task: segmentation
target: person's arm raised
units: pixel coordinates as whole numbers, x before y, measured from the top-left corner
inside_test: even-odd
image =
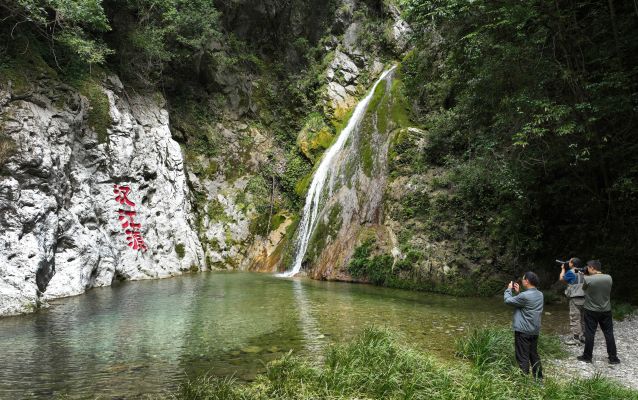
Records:
[[[512,291],[513,289],[518,291],[519,287],[518,283],[510,282],[507,289],[505,291],[504,296],[504,300],[505,304],[511,305],[517,307],[521,307],[525,305],[525,298],[520,295],[513,296]]]

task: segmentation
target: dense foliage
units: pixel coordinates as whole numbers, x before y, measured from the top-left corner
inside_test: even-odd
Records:
[[[3,0],[0,4],[0,14],[3,24],[2,35],[4,40],[11,39],[23,34],[34,34],[49,42],[52,50],[58,45],[70,50],[83,60],[89,63],[101,63],[105,61],[105,57],[113,51],[107,47],[101,39],[100,34],[108,31],[111,29],[100,0],[73,1],[69,0]]]
[[[129,64],[129,72],[137,71],[137,78],[149,79],[161,73],[167,63],[174,62],[181,64],[202,56],[211,40],[219,36],[218,13],[211,0],[192,1],[174,0],[114,0],[110,1],[90,0],[3,0],[0,4],[0,14],[3,20],[2,38],[6,47],[19,36],[25,36],[48,44],[51,56],[55,59],[56,67],[61,68],[70,63],[104,64],[109,56],[116,57]]]
[[[508,275],[526,268],[547,269],[545,282],[554,281],[558,271],[550,261],[556,257],[601,258],[605,270],[613,273],[618,294],[636,302],[630,271],[638,251],[638,234],[638,11],[632,2],[578,0],[574,1],[492,2],[485,0],[400,0],[406,18],[413,28],[412,50],[404,59],[399,72],[416,121],[425,129],[425,139],[407,130],[392,147],[389,174],[436,174],[429,187],[445,197],[423,190],[406,193],[390,216],[403,225],[398,237],[407,258],[395,266],[393,259],[357,252],[350,272],[379,284],[429,289],[433,281],[415,266],[428,258],[420,241],[409,242],[410,231],[427,231],[429,241],[455,243],[453,267],[481,266],[478,293],[492,292],[494,268]],[[345,27],[336,16],[347,7],[334,0],[273,2],[268,8],[251,1],[173,0],[0,0],[0,73],[9,76],[17,93],[40,75],[56,74],[84,91],[94,110],[91,122],[104,141],[109,120],[95,76],[96,66],[117,72],[132,87],[162,91],[168,100],[175,139],[184,144],[192,172],[210,177],[224,172],[228,181],[245,174],[255,175],[252,195],[261,194],[256,208],[269,214],[299,209],[312,167],[323,148],[298,144],[298,132],[308,128],[310,139],[320,131],[326,144],[335,132],[320,98],[334,38],[344,34]],[[216,126],[228,105],[277,140],[268,163],[251,172],[243,161],[250,157],[251,136],[238,137],[244,150],[238,168],[225,168],[225,141]],[[350,18],[363,26],[359,45],[367,53],[391,51],[383,40],[388,1],[360,1]],[[1,140],[0,161],[14,146],[9,140]],[[254,224],[260,232],[269,227],[268,216]],[[209,161],[204,168],[192,162],[203,157]],[[454,276],[445,284],[460,288]],[[268,196],[275,189],[282,196]]]
[[[578,256],[585,259],[600,258],[606,271],[611,271],[616,279],[618,294],[629,297],[632,293],[623,283],[634,284],[629,277],[637,253],[635,243],[638,238],[638,12],[631,2],[557,1],[508,2],[449,0],[404,0],[405,13],[414,30],[414,48],[402,65],[409,96],[415,103],[415,116],[428,131],[426,149],[411,160],[427,168],[442,167],[448,171],[444,184],[454,193],[445,210],[447,218],[462,221],[470,235],[485,237],[500,247],[494,253],[512,254],[511,260],[539,260],[550,270],[553,257]],[[557,270],[552,269],[548,276],[554,281]]]

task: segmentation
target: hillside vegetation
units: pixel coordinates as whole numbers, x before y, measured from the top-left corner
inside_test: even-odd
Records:
[[[397,237],[401,259],[393,259],[388,248],[372,249],[372,242],[363,242],[350,267],[340,266],[356,277],[379,284],[427,290],[488,295],[501,288],[501,280],[530,268],[540,272],[545,285],[555,281],[559,270],[552,260],[572,256],[601,259],[604,271],[613,274],[615,296],[637,302],[632,275],[638,237],[638,10],[633,2],[562,1],[506,2],[447,0],[286,1],[122,0],[1,0],[0,5],[0,84],[10,86],[16,100],[28,95],[33,84],[54,77],[78,89],[91,103],[90,123],[105,143],[110,119],[99,84],[111,71],[121,76],[127,90],[158,94],[167,99],[173,137],[181,144],[189,171],[202,181],[222,180],[232,186],[240,177],[246,181],[232,190],[233,208],[249,219],[250,234],[233,240],[229,209],[194,186],[200,232],[215,224],[225,225],[224,240],[204,237],[206,253],[240,253],[286,221],[288,241],[292,237],[313,167],[336,133],[348,110],[327,108],[325,99],[326,71],[349,26],[360,26],[352,55],[389,62],[402,56],[397,75],[401,79],[392,90],[399,102],[398,126],[418,126],[393,133],[388,162],[389,187],[384,217]],[[393,49],[386,38],[392,27],[388,17],[398,5],[412,30],[407,55]],[[0,133],[0,163],[9,158],[17,146]],[[359,96],[373,77],[365,67],[356,82]],[[230,259],[212,262],[207,258],[208,267],[238,267]],[[276,250],[287,261],[291,246]],[[232,127],[232,141],[223,133]],[[361,155],[372,165],[369,153]]]
[[[448,195],[411,203],[410,214],[426,222],[431,236],[459,242],[458,251],[470,259],[491,262],[500,270],[520,271],[526,267],[544,271],[545,282],[554,282],[559,272],[553,258],[575,256],[585,259],[601,258],[604,270],[613,274],[616,294],[637,301],[632,272],[637,253],[638,221],[638,10],[632,2],[553,1],[509,2],[438,0],[404,0],[403,9],[414,30],[412,51],[402,62],[407,97],[413,102],[415,119],[424,127],[426,134],[412,138],[400,149],[402,165],[413,171],[436,171],[432,186]],[[413,152],[414,144],[422,139],[426,142],[421,152]]]

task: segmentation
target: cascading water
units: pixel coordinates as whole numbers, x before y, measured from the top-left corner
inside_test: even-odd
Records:
[[[339,136],[337,140],[325,153],[313,177],[307,194],[302,216],[300,221],[298,234],[295,247],[296,251],[292,269],[279,275],[289,277],[296,275],[300,270],[302,265],[302,261],[306,253],[310,239],[317,222],[317,218],[321,205],[321,197],[325,184],[334,172],[334,161],[336,157],[341,151],[350,135],[357,127],[364,116],[369,103],[371,100],[378,84],[384,80],[396,67],[396,66],[384,71],[363,100],[357,105],[348,123]]]

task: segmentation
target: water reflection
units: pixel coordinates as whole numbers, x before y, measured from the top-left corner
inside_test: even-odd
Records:
[[[299,318],[299,323],[303,338],[303,348],[310,354],[315,354],[320,357],[321,350],[324,346],[325,335],[322,334],[314,316],[315,312],[314,302],[309,301],[306,295],[306,286],[302,284],[302,280],[297,279],[292,280],[292,290],[294,297]],[[321,359],[315,359],[316,362]]]
[[[342,283],[276,278],[268,275],[243,273],[208,273],[156,281],[130,282],[109,288],[94,289],[84,295],[55,301],[50,308],[32,315],[0,319],[0,399],[36,398],[47,399],[59,393],[75,398],[124,396],[130,398],[173,390],[184,378],[207,374],[250,380],[265,368],[263,364],[291,351],[318,362],[326,344],[351,338],[365,325],[388,326],[403,333],[411,344],[444,357],[452,355],[452,340],[471,327],[489,324],[506,325],[512,313],[499,299],[465,299]],[[552,315],[544,316],[543,332],[566,328],[566,309],[548,307]]]

